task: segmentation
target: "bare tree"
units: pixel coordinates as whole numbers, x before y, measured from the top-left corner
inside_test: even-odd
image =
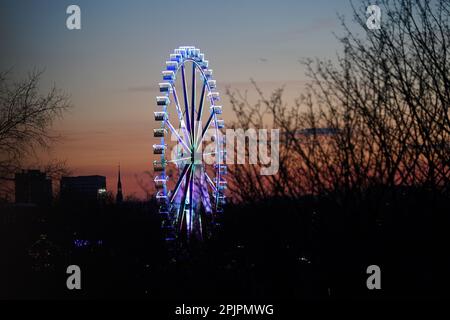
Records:
[[[10,71],[0,72],[0,192],[4,198],[10,192],[11,182],[14,178],[14,173],[23,168],[24,162],[36,156],[37,149],[48,148],[58,137],[50,133],[51,125],[55,118],[62,116],[63,112],[70,107],[68,96],[53,86],[46,94],[41,94],[39,90],[39,81],[43,71],[36,71],[29,73],[26,79],[16,82],[9,79]],[[63,162],[54,161],[41,167],[51,176],[60,174],[67,170]]]
[[[382,0],[380,5],[383,13],[381,30],[367,30],[366,25],[366,2],[359,8],[354,8],[354,21],[362,28],[365,36],[358,36],[341,17],[344,35],[336,38],[342,45],[343,53],[333,60],[308,59],[304,61],[310,81],[305,93],[290,107],[282,101],[282,89],[277,90],[267,99],[255,84],[260,100],[255,104],[250,104],[244,95],[237,91],[228,90],[231,104],[239,119],[236,125],[242,127],[251,126],[258,128],[269,126],[282,129],[282,141],[280,148],[280,170],[276,176],[260,177],[251,166],[236,166],[230,170],[232,174],[231,188],[239,200],[247,201],[280,195],[293,198],[308,194],[333,195],[338,202],[346,202],[350,194],[353,202],[367,195],[367,190],[380,187],[384,190],[400,186],[420,186],[435,192],[448,193],[450,174],[450,57],[448,51],[450,40],[450,0],[429,1],[425,0],[403,1]]]

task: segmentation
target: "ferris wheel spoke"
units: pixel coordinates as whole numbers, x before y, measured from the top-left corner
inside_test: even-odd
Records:
[[[191,164],[186,164],[176,184],[173,192],[170,197],[169,202],[172,203],[175,197],[178,192],[183,181],[186,176],[186,174],[190,168],[191,166]]]
[[[196,90],[196,67],[195,63],[192,63],[192,85],[191,104],[191,129],[192,141],[196,141],[194,139],[195,135],[194,132],[195,114],[195,110]]]
[[[201,123],[201,121],[200,123],[202,117],[204,100],[206,86],[206,82],[204,79],[203,83],[202,90],[200,97],[199,109],[197,115],[197,125],[198,127],[196,131],[195,130],[194,141],[197,141],[198,137],[198,131],[200,127]]]
[[[200,191],[201,196],[201,200],[206,212],[207,213],[211,213],[212,209],[210,198],[207,185],[206,185],[202,183],[203,184],[200,184],[201,193]]]
[[[209,183],[211,187],[216,194],[217,190],[217,189],[212,180],[206,172],[204,172],[206,178],[208,183]]]
[[[204,98],[206,90],[206,81],[203,81],[202,92],[200,98],[199,109],[197,119],[198,123],[201,119],[203,110]]]
[[[181,67],[182,78],[183,90],[184,97],[185,111],[186,124],[188,132],[189,132],[191,143],[192,145],[192,139],[190,127],[189,108],[188,95],[186,81],[185,74],[185,70],[184,63]]]
[[[182,161],[186,161],[191,160],[191,157],[186,157],[182,158],[179,158],[171,160],[166,160],[167,163],[176,163]]]
[[[203,127],[202,133],[200,139],[198,139],[197,144],[197,151],[202,142],[207,131],[214,117],[214,113],[211,113],[204,128]]]
[[[173,93],[176,107],[179,121],[180,123],[180,125],[184,135],[186,144],[191,145],[190,136],[190,134],[188,133],[186,124],[183,117],[183,113],[180,106],[178,96],[176,92],[175,86],[172,85]]]
[[[178,141],[188,153],[189,154],[192,152],[186,143],[183,139],[178,133],[177,130],[176,130],[168,119],[166,119],[166,123],[169,128],[176,137]]]

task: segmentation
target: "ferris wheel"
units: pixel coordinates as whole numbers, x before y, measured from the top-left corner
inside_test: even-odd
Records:
[[[159,203],[167,240],[171,241],[182,238],[191,239],[203,239],[210,234],[225,203],[224,192],[227,186],[225,178],[227,171],[225,160],[225,137],[222,133],[225,121],[221,119],[222,107],[218,104],[220,97],[208,61],[200,50],[191,46],[183,46],[174,50],[166,64],[166,70],[162,71],[163,82],[159,83],[160,95],[156,97],[157,109],[154,113],[154,118],[159,124],[154,130],[154,137],[159,139],[159,143],[153,145],[153,152],[159,159],[153,162],[155,177],[156,197]]]

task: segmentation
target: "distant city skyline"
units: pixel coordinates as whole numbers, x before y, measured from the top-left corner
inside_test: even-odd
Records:
[[[152,169],[152,137],[154,102],[165,61],[172,50],[181,45],[194,45],[204,51],[215,73],[219,90],[223,96],[224,118],[228,121],[234,117],[224,96],[226,86],[243,90],[251,88],[249,79],[253,78],[267,94],[281,85],[286,85],[286,98],[291,101],[300,93],[305,80],[304,71],[298,59],[312,57],[333,58],[340,48],[333,33],[342,33],[336,13],[344,14],[350,21],[351,11],[350,2],[329,0],[268,2],[254,1],[191,1],[187,2],[119,1],[20,1],[2,1],[0,14],[2,49],[1,70],[13,68],[14,76],[19,78],[35,68],[45,70],[42,80],[43,93],[53,84],[70,94],[74,108],[54,123],[54,131],[63,137],[48,154],[43,154],[42,159],[64,159],[74,175],[103,175],[107,177],[107,188],[115,194],[117,182],[117,164],[121,162],[121,174],[124,197],[134,194],[142,198],[144,194],[136,182],[135,176]],[[72,3],[81,7],[82,29],[69,31],[66,27],[66,9]]]

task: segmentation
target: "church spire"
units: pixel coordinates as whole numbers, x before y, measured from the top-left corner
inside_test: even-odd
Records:
[[[122,203],[123,199],[122,189],[121,178],[120,165],[119,163],[118,170],[118,175],[117,190],[116,199],[116,203]]]

